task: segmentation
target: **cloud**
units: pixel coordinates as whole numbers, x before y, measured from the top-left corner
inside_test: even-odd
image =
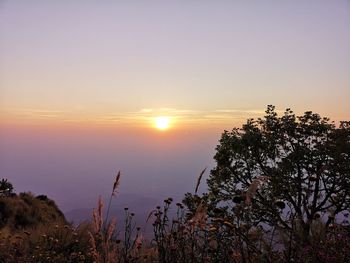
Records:
[[[153,109],[149,109],[145,108],[146,109],[141,109],[140,112],[144,113],[148,113],[153,112]]]
[[[226,113],[232,113],[249,114],[253,114],[260,115],[265,113],[265,110],[250,110],[234,109],[218,109],[220,110],[215,110],[215,112]]]
[[[29,119],[32,118],[47,119],[51,119],[60,118],[65,115],[65,112],[58,110],[41,109],[33,108],[16,108],[14,109],[10,109],[9,112],[16,116],[16,117]]]
[[[197,123],[209,124],[215,122],[222,122],[243,121],[248,118],[255,118],[264,115],[264,110],[254,109],[225,109],[203,110],[168,108],[145,108],[135,111],[108,113],[92,113],[86,112],[80,109],[76,109],[71,111],[66,111],[46,109],[24,108],[13,109],[11,113],[15,113],[16,117],[28,119],[44,119],[83,122],[111,123],[130,124],[142,124],[152,122],[155,117],[160,116],[168,116],[174,120],[175,122],[187,124],[199,124]]]
[[[172,108],[161,108],[157,109],[147,108],[132,112],[126,112],[118,114],[113,115],[112,119],[116,118],[121,121],[140,121],[140,122],[152,120],[155,116],[168,116],[176,120],[186,123],[194,123],[212,121],[244,120],[253,115],[256,117],[256,115],[262,116],[265,110],[253,110],[231,109],[205,110],[207,111],[201,110],[180,109]]]

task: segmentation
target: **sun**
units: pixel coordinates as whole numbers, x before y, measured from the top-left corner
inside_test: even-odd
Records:
[[[168,117],[156,117],[155,120],[155,127],[160,130],[165,130],[169,128],[169,126],[170,118]]]

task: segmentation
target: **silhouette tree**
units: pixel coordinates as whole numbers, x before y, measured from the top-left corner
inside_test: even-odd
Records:
[[[13,185],[6,179],[1,179],[0,184],[0,195],[6,195],[6,196],[11,194],[13,190]]]
[[[208,180],[209,192],[205,197],[212,205],[222,208],[226,215],[236,221],[244,222],[248,225],[253,226],[268,227],[271,232],[279,231],[287,238],[290,248],[295,244],[304,245],[310,242],[310,238],[316,222],[321,222],[324,228],[328,229],[334,227],[334,223],[341,219],[342,214],[348,215],[350,206],[350,122],[341,122],[338,128],[327,118],[322,118],[317,114],[308,111],[302,116],[296,116],[289,108],[285,111],[283,116],[278,116],[274,106],[268,105],[265,118],[250,119],[239,129],[235,128],[230,132],[224,131],[217,147],[215,156],[216,166],[211,172]]]

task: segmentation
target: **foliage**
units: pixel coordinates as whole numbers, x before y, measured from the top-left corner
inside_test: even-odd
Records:
[[[124,229],[123,233],[118,233],[116,226],[118,224],[114,218],[110,221],[107,220],[108,212],[111,203],[111,199],[110,197],[106,218],[103,222],[103,202],[100,196],[97,208],[93,210],[93,220],[91,226],[92,229],[88,231],[93,258],[95,263],[117,263],[138,262],[142,262],[148,258],[147,254],[145,250],[141,251],[143,244],[143,240],[140,227],[136,227],[133,221],[134,213],[131,213],[127,207],[123,208],[125,212]],[[115,180],[119,185],[120,172]],[[115,193],[117,187],[115,183],[114,185],[112,193]]]
[[[259,255],[254,252],[258,251],[254,247],[261,243],[261,236],[259,232],[252,233],[254,236],[254,241],[250,242],[252,251],[248,256],[245,242],[241,237],[241,231],[246,232],[249,230],[239,226],[232,225],[226,218],[217,214],[216,217],[210,217],[207,210],[208,206],[203,202],[197,203],[197,209],[192,212],[186,209],[182,203],[176,203],[177,211],[176,216],[172,219],[169,218],[170,205],[172,200],[169,198],[164,201],[165,203],[163,208],[159,207],[154,211],[155,220],[153,224],[154,230],[154,240],[156,244],[158,257],[160,262],[172,263],[179,262],[199,263],[206,262],[241,262],[248,259],[252,262],[258,262]]]
[[[32,193],[21,193],[18,195],[4,196],[0,197],[0,229],[5,226],[9,228],[13,231],[20,230],[28,228],[32,228],[43,224],[54,223],[60,223],[64,224],[67,223],[63,214],[58,208],[53,200],[48,199],[46,196],[39,196],[35,197]]]
[[[229,217],[232,223],[243,223],[249,227],[259,227],[266,229],[266,233],[271,235],[271,241],[279,243],[274,246],[282,246],[285,253],[285,258],[289,260],[304,246],[310,245],[311,239],[311,228],[315,220],[322,220],[325,224],[325,232],[343,214],[349,212],[350,204],[350,122],[341,122],[338,128],[326,118],[322,118],[317,114],[308,111],[302,116],[297,116],[288,108],[282,117],[278,116],[274,106],[268,106],[265,117],[255,120],[250,118],[241,129],[234,128],[231,132],[225,131],[222,135],[214,158],[217,163],[208,180],[209,192],[206,196],[211,205],[223,208],[225,216]],[[281,240],[274,237],[277,232]]]
[[[13,186],[8,180],[3,178],[2,180],[1,178],[0,185],[0,196],[8,196],[12,194],[13,190]]]
[[[350,228],[339,225],[331,225],[330,229],[319,239],[314,239],[310,244],[305,246],[297,253],[296,258],[299,262],[311,262],[326,263],[330,262],[335,263],[349,262],[350,240]]]
[[[53,200],[44,195],[35,196],[31,193],[21,193],[18,195],[14,194],[0,196],[0,262],[16,263],[19,262],[83,262],[92,262],[89,239],[87,232],[88,224],[83,224],[77,227],[73,227],[67,223],[63,214],[58,208]]]
[[[87,233],[88,224],[82,224],[76,228],[69,225],[57,224],[43,224],[36,228],[13,232],[9,232],[5,229],[1,229],[0,234],[0,262],[12,263],[23,262],[41,262],[64,263],[69,262],[73,263],[92,262],[92,255],[89,240]]]

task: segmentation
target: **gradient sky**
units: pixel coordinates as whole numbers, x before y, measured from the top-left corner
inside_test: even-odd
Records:
[[[71,198],[78,200],[82,192],[90,192],[92,200],[105,186],[117,169],[123,169],[129,176],[125,183],[125,191],[145,193],[189,190],[200,170],[211,165],[211,158],[221,131],[242,123],[246,118],[262,116],[267,104],[276,105],[279,111],[289,107],[299,114],[310,109],[335,120],[350,120],[350,1],[198,1],[194,0],[178,1],[34,1],[1,0],[0,8],[0,172],[21,190],[48,191],[67,209],[72,208]],[[172,116],[172,129],[163,133],[152,130],[152,119],[160,115]],[[87,182],[75,194],[74,189],[81,180]],[[65,188],[71,194],[63,196],[58,189]],[[65,186],[69,177],[73,186]],[[135,182],[143,185],[135,188]]]

